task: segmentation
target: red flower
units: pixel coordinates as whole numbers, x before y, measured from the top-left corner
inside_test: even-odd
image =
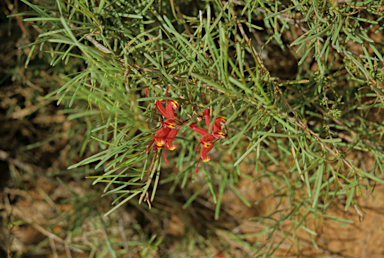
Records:
[[[149,150],[153,142],[155,142],[155,144],[153,148],[155,150],[163,148],[166,144],[166,139],[168,135],[171,130],[171,129],[166,127],[160,129],[155,133],[155,137],[154,138],[149,144],[147,147],[147,152],[149,152]]]
[[[225,122],[227,118],[223,117],[219,117],[217,118],[216,118],[214,123],[213,126],[212,134],[215,138],[220,139],[224,139],[226,138],[226,134],[221,131],[221,124]],[[196,126],[196,122],[192,122],[190,125],[190,128],[202,135],[204,135],[209,134],[207,130]],[[208,122],[206,122],[209,128],[210,120],[208,120]],[[207,119],[205,120],[207,121]]]
[[[198,127],[195,125],[196,123],[195,121],[193,122],[188,126],[192,129],[198,133],[202,135],[204,135],[208,134],[208,130]]]
[[[166,157],[166,150],[167,148],[172,151],[178,146],[176,144],[172,144],[173,139],[175,138],[178,132],[175,128],[174,130],[171,130],[167,136],[166,141],[166,147],[164,149],[164,159],[167,164],[168,160]]]
[[[213,134],[217,133],[216,134],[217,138],[225,139],[225,134],[223,133],[221,133],[221,125],[226,123],[226,118],[220,116],[215,119],[212,130]],[[210,128],[210,122],[211,124],[210,115],[210,109],[208,108],[206,108],[203,113],[207,128]]]
[[[154,138],[147,147],[147,151],[148,153],[153,142],[155,142],[155,147],[154,145],[153,150],[157,150],[162,149],[165,145],[164,152],[164,159],[167,164],[168,161],[166,155],[166,149],[173,150],[178,146],[171,143],[176,136],[180,127],[183,123],[176,120],[175,116],[184,122],[187,122],[178,116],[173,112],[180,106],[176,100],[168,100],[166,101],[161,99],[155,101],[155,105],[160,114],[164,116],[167,120],[162,123],[163,128],[159,129],[156,133]],[[168,98],[168,93],[169,87],[167,87],[166,94]],[[145,88],[144,92],[147,97],[147,91]],[[166,103],[166,108],[162,105]]]
[[[162,149],[164,146],[164,157],[166,164],[168,161],[166,157],[166,150],[167,148],[172,151],[173,150],[178,146],[172,143],[173,140],[176,136],[181,125],[174,119],[168,119],[163,123],[163,127],[158,130],[155,134],[155,138],[151,141],[147,147],[147,151],[148,153],[153,142],[155,142],[155,146],[154,144],[153,149],[154,150]]]
[[[168,120],[164,121],[162,125],[164,128],[167,127],[171,129],[179,129],[181,125],[180,124],[180,123],[173,118],[169,119],[166,119]]]
[[[225,117],[217,117],[214,122],[213,127],[212,134],[209,134],[208,130],[201,128],[196,126],[196,122],[194,122],[190,124],[190,128],[203,136],[200,138],[200,142],[195,150],[198,151],[200,143],[202,145],[203,145],[201,150],[200,153],[200,157],[198,161],[196,166],[195,173],[199,172],[198,171],[198,166],[201,160],[203,160],[203,162],[207,162],[212,158],[209,156],[207,156],[208,152],[214,147],[214,143],[218,141],[217,140],[226,138],[225,137],[225,133],[221,132],[221,124],[226,122],[224,121],[226,121]],[[209,108],[206,108],[203,113],[207,128],[209,128],[210,124],[210,112]]]
[[[147,152],[149,152],[154,141],[155,143],[152,149],[157,150],[164,148],[164,156],[165,162],[168,162],[166,155],[166,149],[173,150],[178,146],[172,143],[180,128],[186,121],[181,118],[174,112],[179,106],[176,100],[164,100],[160,99],[155,101],[156,109],[167,119],[162,123],[162,127],[157,131],[154,138],[147,147]],[[227,136],[221,130],[222,125],[226,122],[225,117],[217,117],[212,126],[212,133],[209,134],[211,121],[210,114],[210,109],[206,108],[201,115],[198,116],[198,121],[204,119],[208,129],[204,129],[197,126],[195,121],[189,125],[191,129],[202,135],[199,143],[196,149],[197,152],[201,143],[202,147],[200,153],[200,157],[197,163],[196,170],[196,174],[198,171],[198,166],[201,160],[204,162],[208,162],[212,157],[207,156],[209,151],[213,148],[215,143],[220,139],[223,139]],[[168,98],[169,87],[167,87],[166,94]],[[144,90],[146,96],[148,91]],[[203,96],[203,103],[204,101],[204,94]]]
[[[196,166],[195,173],[198,173],[198,166],[201,160],[203,160],[203,162],[207,162],[212,158],[209,156],[207,156],[208,152],[214,147],[214,143],[206,143],[201,150],[200,155],[200,157],[198,161]]]
[[[175,117],[174,110],[176,110],[179,106],[178,102],[175,100],[168,100],[166,101],[162,99],[159,99],[155,101],[155,105],[158,111],[166,118],[173,118]],[[168,98],[169,85],[166,90],[166,95]],[[145,90],[144,88],[144,92],[147,97],[148,97],[146,88]],[[165,107],[162,105],[166,103],[166,107]]]
[[[155,105],[159,112],[166,118],[173,118],[175,117],[174,110],[176,110],[179,106],[178,102],[175,100],[167,100],[166,105],[166,107],[163,106],[164,100],[160,99],[161,100],[156,100]],[[168,90],[167,92],[167,97],[168,95]]]

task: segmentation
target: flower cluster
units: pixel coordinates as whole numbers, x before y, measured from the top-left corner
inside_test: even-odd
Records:
[[[217,117],[213,124],[212,133],[205,129],[196,126],[196,122],[190,123],[190,128],[202,135],[200,142],[195,150],[197,151],[199,150],[199,146],[202,145],[200,153],[200,157],[196,166],[195,172],[198,173],[198,166],[201,160],[204,162],[208,162],[211,158],[210,156],[207,156],[208,152],[214,147],[215,142],[221,139],[225,139],[226,135],[222,131],[221,126],[225,124],[227,118],[223,117]],[[204,110],[204,118],[208,129],[210,126],[210,112],[209,108]]]
[[[179,117],[174,111],[180,106],[176,100],[164,100],[160,99],[155,101],[155,107],[166,120],[162,123],[162,127],[155,133],[155,137],[149,144],[147,148],[148,153],[154,141],[155,143],[152,149],[157,150],[164,148],[164,158],[167,163],[168,161],[165,154],[166,153],[166,149],[173,150],[178,146],[172,143],[182,125],[187,122]],[[226,123],[226,118],[221,116],[216,118],[211,129],[210,126],[211,122],[210,109],[206,108],[201,115],[197,117],[197,121],[205,120],[207,130],[196,126],[197,122],[195,120],[188,126],[193,130],[201,135],[200,142],[195,150],[198,151],[201,144],[202,146],[200,153],[200,157],[197,163],[195,171],[197,174],[198,170],[198,166],[201,160],[204,162],[208,162],[212,157],[207,156],[209,151],[213,149],[214,145],[217,141],[226,137],[226,135],[222,130],[222,126]],[[168,98],[168,94],[169,86],[166,92]],[[203,104],[204,102],[204,94],[203,96]],[[147,94],[146,89],[144,94]]]
[[[166,155],[166,149],[173,150],[178,146],[173,144],[173,140],[176,136],[182,124],[183,123],[175,119],[175,116],[184,122],[186,122],[173,113],[179,106],[178,102],[175,100],[168,100],[166,101],[161,99],[155,101],[155,105],[158,111],[167,119],[162,124],[162,128],[157,131],[154,138],[147,147],[147,152],[149,152],[150,148],[154,142],[153,150],[156,150],[164,148],[164,156],[165,162],[168,162]],[[169,87],[167,87],[166,94],[168,98],[168,93]],[[166,106],[164,107],[164,103]]]

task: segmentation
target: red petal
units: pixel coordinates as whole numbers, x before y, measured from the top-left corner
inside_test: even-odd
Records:
[[[206,108],[203,113],[203,115],[204,115],[207,128],[209,131],[210,125],[210,109],[208,108]]]
[[[166,138],[169,133],[172,130],[169,128],[160,128],[156,133],[154,139],[156,143],[156,146],[161,148],[162,147],[166,144]]]
[[[202,162],[206,162],[210,160],[212,158],[209,156],[207,157],[208,152],[214,147],[214,146],[213,142],[209,147],[203,147],[201,150],[200,155],[200,159],[204,161]]]
[[[216,132],[220,132],[221,130],[221,124],[225,123],[226,119],[225,117],[217,117],[215,120],[214,124],[213,125],[213,130],[211,131]]]
[[[173,145],[172,142],[173,140],[176,136],[178,132],[177,130],[171,130],[166,139],[166,145],[168,149],[173,150],[177,147],[177,145]]]
[[[178,123],[175,119],[171,118],[169,119],[168,119],[163,123],[163,127],[165,128],[167,127],[173,129],[175,129]]]
[[[156,100],[155,105],[158,111],[165,117],[167,117],[167,115],[165,107],[162,105],[160,100]]]
[[[210,160],[211,159],[210,155],[209,157],[206,156],[209,151],[213,148],[214,144],[210,144],[212,145],[208,148],[203,147],[201,150],[200,154],[200,158],[197,163],[195,171],[195,173],[198,173],[198,167],[201,160],[203,160],[203,162],[206,162]]]
[[[201,142],[197,145],[196,150],[197,152],[199,150],[199,146],[201,143]]]
[[[167,164],[168,160],[166,157],[166,150],[167,148],[171,150],[173,150],[178,146],[176,145],[172,145],[172,142],[173,140],[176,136],[178,132],[177,130],[171,130],[168,134],[166,140],[166,148],[164,148],[164,159]]]
[[[175,111],[178,107],[178,105],[177,101],[173,100],[167,100],[166,109],[166,116],[164,117],[169,118],[174,118],[175,114],[174,113],[174,109]]]
[[[155,138],[163,138],[165,139],[167,135],[168,135],[171,130],[170,128],[160,128],[155,134]]]
[[[202,135],[204,135],[208,134],[208,131],[202,128],[198,127],[195,125],[196,123],[197,122],[193,122],[193,123],[189,125],[189,127],[198,133]]]
[[[167,164],[168,160],[166,157],[166,149],[168,148],[164,148],[164,159]]]
[[[210,134],[205,134],[207,135],[202,136],[200,140],[200,141],[204,146],[204,143],[213,143],[213,142],[215,139],[214,135]]]
[[[144,89],[145,96],[148,98],[147,91],[147,89]],[[152,101],[151,100],[151,102],[152,102]]]

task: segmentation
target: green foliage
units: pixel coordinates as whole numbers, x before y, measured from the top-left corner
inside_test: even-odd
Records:
[[[317,234],[307,226],[308,215],[318,219],[328,219],[341,223],[349,222],[326,213],[337,196],[345,196],[345,209],[354,207],[360,216],[364,216],[355,199],[360,195],[370,195],[377,183],[384,183],[382,138],[383,134],[382,109],[384,105],[383,76],[383,41],[381,33],[384,25],[380,1],[227,1],[108,1],[58,1],[43,6],[31,1],[23,0],[33,11],[15,15],[30,17],[23,20],[41,27],[41,33],[35,42],[24,47],[32,47],[32,51],[42,51],[51,55],[51,65],[81,63],[76,69],[63,70],[62,77],[64,83],[46,96],[66,106],[65,112],[72,119],[82,119],[87,130],[80,152],[88,145],[98,145],[102,150],[70,167],[70,169],[89,164],[96,169],[104,168],[104,173],[91,176],[98,183],[105,183],[104,195],[117,194],[115,205],[106,216],[128,202],[156,203],[156,190],[159,184],[172,183],[171,192],[178,186],[184,188],[193,180],[208,185],[215,204],[215,219],[219,219],[223,194],[227,189],[234,192],[247,206],[253,205],[237,189],[241,178],[250,177],[256,181],[264,180],[273,186],[273,191],[265,199],[278,200],[270,213],[252,218],[266,227],[258,234],[267,236],[263,242],[250,243],[243,240],[245,236],[224,232],[254,255],[272,255],[286,238],[290,239],[298,228],[304,228],[315,246],[312,236]],[[207,107],[211,107],[212,117],[225,116],[227,120],[228,138],[215,145],[211,161],[199,166],[204,178],[193,173],[199,156],[195,149],[200,136],[190,130],[186,123],[175,140],[179,146],[175,151],[167,153],[173,171],[165,173],[160,151],[147,153],[146,147],[160,127],[162,118],[153,105],[155,99],[165,99],[165,89],[170,86],[170,98],[181,103],[177,113],[181,118],[193,120]],[[283,66],[297,67],[296,72],[285,72],[288,79],[273,71],[275,66],[267,66],[268,51],[281,53],[280,59],[273,59],[272,63],[283,62]],[[155,250],[162,240],[153,235],[143,251],[144,257]],[[286,232],[281,241],[273,245],[273,234],[278,231]],[[358,154],[371,160],[372,165],[365,165],[353,157]],[[293,226],[288,230],[282,230],[281,223],[290,220]],[[184,209],[197,198],[199,190],[186,201]],[[201,100],[202,92],[207,98],[206,106]],[[147,98],[144,94],[144,88],[151,92]],[[294,54],[285,55],[283,51],[290,51]],[[246,166],[253,166],[252,171],[246,170]]]

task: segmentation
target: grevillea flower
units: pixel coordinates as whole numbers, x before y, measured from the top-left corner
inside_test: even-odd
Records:
[[[166,141],[166,147],[170,150],[172,151],[173,150],[176,148],[177,148],[178,145],[174,144],[172,144],[173,139],[175,138],[178,132],[178,130],[174,129],[176,130],[171,130],[167,136]]]
[[[219,117],[217,118],[216,118],[214,123],[213,126],[212,134],[215,138],[220,139],[224,139],[226,138],[226,134],[225,133],[221,131],[221,124],[223,124],[226,122],[226,118],[224,117]],[[190,128],[202,135],[208,134],[208,130],[201,128],[196,126],[196,122],[192,122],[190,125]],[[208,126],[209,128],[210,122],[211,121],[206,119],[207,128]]]
[[[155,134],[154,138],[147,147],[147,152],[149,152],[153,143],[155,143],[152,149],[156,151],[164,148],[164,156],[165,162],[168,162],[166,155],[166,149],[173,150],[178,147],[173,141],[182,125],[187,122],[178,116],[175,112],[179,106],[178,102],[175,100],[167,100],[159,99],[155,101],[155,107],[166,120],[162,123],[162,127]],[[226,121],[225,117],[217,117],[211,127],[210,109],[206,108],[201,115],[197,116],[199,121],[204,119],[206,124],[207,130],[196,126],[196,122],[194,122],[189,125],[191,129],[202,135],[199,143],[196,149],[198,152],[200,144],[202,147],[200,153],[200,157],[197,163],[196,170],[196,174],[198,171],[198,166],[201,160],[204,162],[208,162],[211,158],[208,154],[210,150],[214,147],[215,142],[226,137],[226,134],[222,132],[222,126]],[[168,98],[169,87],[167,87],[166,94]],[[144,91],[147,97],[147,90]],[[204,101],[204,94],[203,96],[203,103]]]
[[[221,125],[226,122],[225,117],[219,117],[214,120],[212,131],[212,135],[207,130],[196,126],[196,122],[190,123],[190,128],[202,135],[200,142],[195,150],[198,151],[200,143],[202,146],[200,153],[200,157],[198,161],[196,166],[195,173],[197,173],[199,164],[202,159],[203,162],[207,162],[212,158],[209,156],[207,156],[208,152],[213,148],[215,143],[220,139],[224,139],[226,136],[221,130]],[[210,112],[209,108],[206,108],[203,113],[203,116],[205,120],[208,129],[210,125]]]
[[[176,110],[179,106],[178,102],[175,100],[168,100],[166,101],[162,99],[159,99],[155,101],[155,106],[160,113],[162,115],[166,118],[174,118],[175,116],[174,110]],[[169,85],[166,90],[166,95],[168,98]],[[146,88],[145,90],[144,88],[144,92],[147,97],[148,97]],[[163,104],[167,104],[166,105],[164,108]]]
[[[213,124],[212,129],[213,134],[217,133],[216,134],[217,138],[225,139],[225,134],[223,133],[221,133],[221,125],[225,124],[227,118],[220,116],[216,118]],[[206,108],[203,113],[207,128],[210,128],[210,122],[211,124],[210,115],[210,109],[208,108]]]
[[[214,147],[214,143],[210,143],[212,144],[207,144],[204,146],[203,144],[203,148],[202,148],[200,153],[200,157],[198,161],[196,166],[195,173],[198,173],[198,167],[201,160],[204,162],[208,162],[211,158],[211,156],[207,156],[208,152]],[[209,147],[204,147],[207,146]]]
[[[176,110],[179,106],[178,102],[175,100],[167,100],[166,105],[166,107],[163,106],[163,103],[165,103],[165,101],[161,99],[157,100],[156,99],[155,105],[159,112],[166,118],[174,118],[175,116],[174,110]],[[168,96],[168,90],[167,92],[167,98]]]
[[[153,142],[155,142],[155,144],[153,147],[154,150],[160,149],[164,147],[166,144],[166,140],[168,135],[171,130],[170,128],[165,127],[165,128],[163,127],[156,132],[155,135],[154,139],[151,141],[147,147],[147,151],[148,153]]]
[[[165,100],[160,99],[155,102],[156,108],[167,120],[162,123],[162,128],[157,131],[154,138],[147,147],[147,152],[149,152],[151,146],[154,141],[155,143],[153,150],[158,150],[164,148],[164,159],[167,164],[168,160],[166,157],[166,149],[173,150],[178,147],[176,144],[172,144],[173,140],[176,136],[183,122],[176,121],[175,116],[184,122],[187,122],[178,116],[173,112],[180,106],[176,100],[169,100],[165,101]],[[169,87],[167,87],[166,94],[168,98],[168,93]],[[146,88],[144,91],[147,96]],[[166,103],[165,107],[162,105]]]
[[[147,152],[149,152],[154,141],[155,143],[154,147],[153,145],[153,150],[158,150],[163,148],[164,146],[164,159],[167,164],[168,160],[166,157],[166,149],[173,150],[178,147],[177,146],[177,145],[172,143],[178,132],[178,130],[181,126],[177,120],[173,119],[167,119],[162,125],[163,127],[158,130],[155,134],[155,138],[151,141],[147,147]]]
[[[178,132],[175,128],[174,130],[171,130],[167,136],[166,141],[166,147],[164,149],[164,159],[167,164],[168,160],[166,157],[166,149],[168,149],[172,151],[176,148],[177,148],[177,146],[176,144],[172,144],[173,139],[175,138]]]
[[[169,119],[168,119],[164,122],[163,122],[162,126],[165,128],[176,129],[176,128],[179,129],[180,125],[178,121],[177,121],[173,118]]]
[[[197,151],[199,150],[199,146],[202,145],[202,147],[200,153],[200,157],[198,161],[196,166],[195,173],[199,172],[198,171],[198,167],[201,160],[204,162],[208,162],[211,158],[210,156],[207,156],[208,152],[214,147],[214,143],[218,140],[217,139],[213,134],[209,134],[208,131],[195,125],[196,121],[190,125],[190,128],[202,135],[200,139],[200,143],[197,145],[196,150]]]

